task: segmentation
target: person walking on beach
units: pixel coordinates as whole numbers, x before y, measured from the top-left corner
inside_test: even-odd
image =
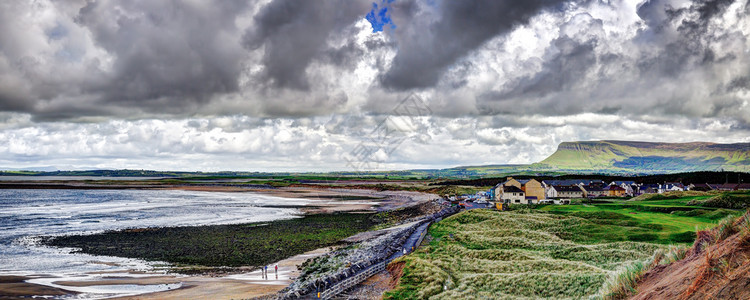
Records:
[[[275,268],[275,276],[277,280],[278,278],[278,265],[276,264],[274,268]]]
[[[268,266],[266,265],[264,266],[266,277],[266,279],[268,279],[268,275],[267,270],[268,272]]]

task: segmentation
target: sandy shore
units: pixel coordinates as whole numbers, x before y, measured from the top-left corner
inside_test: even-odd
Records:
[[[140,272],[91,273],[79,280],[72,278],[60,278],[56,280],[52,277],[16,276],[0,276],[0,299],[28,298],[44,296],[49,297],[82,294],[94,296],[110,296],[103,294],[99,295],[90,290],[99,287],[105,289],[120,286],[160,286],[164,287],[168,285],[178,287],[173,289],[130,296],[117,297],[112,299],[243,299],[271,295],[286,287],[299,275],[298,266],[307,260],[327,253],[331,248],[321,248],[285,259],[269,266],[267,279],[263,277],[260,270],[225,276],[212,276],[208,275],[194,276],[154,274]],[[278,264],[278,272],[273,271]],[[30,280],[34,283],[25,282]]]
[[[396,209],[439,198],[439,196],[433,194],[407,191],[381,191],[365,189],[348,189],[324,187],[283,187],[271,189],[235,187],[231,186],[176,186],[168,189],[213,192],[252,192],[285,198],[298,198],[319,202],[300,209],[307,213],[319,213],[365,211],[380,211]],[[349,197],[362,197],[358,200],[340,200]]]
[[[46,297],[57,296],[72,295],[77,294],[74,292],[61,289],[37,284],[27,283],[24,281],[27,280],[32,279],[32,277],[22,276],[0,276],[0,299],[10,299],[35,296],[48,296]]]
[[[263,279],[260,269],[252,272],[219,277],[196,276],[180,277],[182,284],[181,288],[173,290],[128,297],[121,297],[115,299],[245,299],[274,294],[289,285],[299,274],[297,267],[308,259],[322,255],[328,252],[329,248],[321,248],[285,259],[275,264],[269,265],[268,274],[269,279]],[[278,265],[278,274],[274,270],[274,265]]]
[[[58,296],[84,294],[96,295],[96,289],[100,288],[134,286],[137,294],[139,287],[156,288],[162,291],[117,298],[115,299],[240,299],[251,298],[274,294],[288,285],[300,274],[296,267],[310,258],[322,255],[328,252],[330,248],[323,248],[294,256],[278,262],[278,276],[273,270],[274,263],[269,266],[269,279],[262,278],[260,270],[227,276],[195,275],[191,276],[123,271],[112,273],[91,273],[81,277],[47,278],[16,276],[0,276],[0,298],[6,297]],[[218,186],[177,186],[166,188],[184,190],[214,192],[251,192],[286,198],[298,198],[310,200],[312,204],[298,208],[307,214],[338,212],[375,211],[391,210],[438,198],[431,194],[401,191],[380,191],[361,189],[340,189],[309,187],[287,187],[271,189]],[[363,233],[350,239],[358,240],[372,238],[372,233]]]

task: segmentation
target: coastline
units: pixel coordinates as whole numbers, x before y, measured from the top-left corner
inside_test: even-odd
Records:
[[[14,277],[11,284],[6,284],[0,288],[0,294],[4,295],[12,293],[17,296],[64,295],[75,295],[97,287],[134,285],[146,287],[160,285],[178,285],[178,287],[163,291],[149,292],[120,297],[116,299],[182,299],[186,297],[197,298],[249,298],[272,294],[286,287],[297,274],[297,266],[309,258],[327,253],[333,248],[325,247],[293,256],[279,261],[280,280],[260,280],[259,270],[231,275],[204,274],[194,275],[173,275],[161,273],[145,273],[133,270],[123,270],[114,274],[89,274],[89,280],[84,281],[61,277],[56,280],[45,279],[43,284],[39,283],[36,276]],[[243,192],[256,193],[285,198],[293,198],[311,200],[317,203],[303,206],[294,206],[307,215],[344,212],[348,213],[385,211],[413,205],[434,199],[435,195],[417,192],[397,191],[381,191],[362,189],[345,189],[326,187],[306,187],[252,188],[225,186],[166,186],[162,185],[157,188],[152,186],[146,189],[162,189],[213,192]],[[107,189],[140,189],[132,186],[108,186]],[[91,187],[90,183],[75,188],[85,189]],[[343,239],[351,243],[351,237]],[[92,276],[99,279],[90,280]]]

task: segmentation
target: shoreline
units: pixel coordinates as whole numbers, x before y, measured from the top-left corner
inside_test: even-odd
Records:
[[[124,269],[110,272],[81,273],[85,279],[100,278],[96,280],[83,281],[67,276],[52,278],[35,275],[22,276],[0,275],[0,295],[14,295],[14,297],[78,295],[99,287],[136,285],[147,289],[159,285],[179,285],[179,287],[164,291],[147,292],[132,296],[124,296],[115,299],[182,299],[186,297],[223,298],[250,298],[272,294],[289,285],[298,272],[296,267],[308,258],[327,253],[333,247],[325,247],[286,258],[279,261],[279,271],[284,273],[279,280],[261,281],[251,278],[256,275],[260,279],[259,270],[228,275],[207,273],[192,275],[155,273]],[[423,203],[436,198],[433,194],[403,191],[381,191],[365,189],[346,189],[331,187],[288,187],[272,188],[217,186],[150,186],[146,189],[142,186],[122,185],[93,186],[89,185],[76,185],[74,189],[110,189],[179,190],[209,192],[246,192],[286,198],[306,199],[317,203],[295,207],[305,216],[335,213],[353,213],[364,212],[371,213],[391,210]],[[340,240],[350,243],[353,237],[356,241],[357,234]],[[33,188],[36,184],[23,184],[24,188]],[[374,231],[365,231],[359,234],[372,234]],[[58,188],[59,184],[49,185]],[[234,270],[242,270],[241,266]]]

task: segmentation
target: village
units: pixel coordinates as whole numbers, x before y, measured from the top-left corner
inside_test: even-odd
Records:
[[[473,195],[449,196],[450,201],[465,201],[488,205],[492,202],[503,204],[571,204],[571,199],[590,198],[622,198],[633,197],[645,194],[658,194],[675,191],[710,191],[714,190],[725,191],[750,190],[750,183],[728,183],[718,184],[702,183],[685,185],[679,182],[667,182],[660,184],[645,184],[632,181],[613,181],[608,183],[598,179],[546,180],[539,181],[535,179],[516,179],[509,177],[504,181],[485,191],[481,191]]]

